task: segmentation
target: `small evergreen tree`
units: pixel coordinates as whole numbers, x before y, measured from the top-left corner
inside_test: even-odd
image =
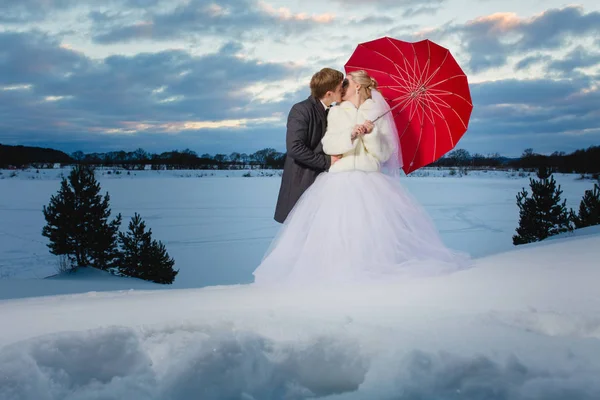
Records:
[[[517,234],[513,236],[513,244],[516,245],[539,241],[559,233],[572,230],[569,213],[566,208],[566,200],[561,203],[561,197],[562,191],[560,187],[546,168],[543,167],[538,170],[538,180],[530,178],[531,198],[525,188],[516,196],[519,209],[519,226],[516,230]]]
[[[118,238],[119,228],[121,224],[121,217],[120,213],[112,222],[107,222],[110,215],[110,210],[107,205],[110,199],[108,192],[102,201],[103,203],[99,209],[97,214],[94,215],[92,225],[98,227],[89,244],[90,248],[90,256],[94,261],[93,265],[98,268],[103,269],[108,269],[114,267],[119,255],[118,242]]]
[[[593,190],[586,190],[584,195],[580,203],[579,212],[577,216],[572,209],[571,211],[571,218],[576,228],[581,228],[596,225],[600,225],[600,186],[596,183]]]
[[[178,272],[172,268],[175,262],[168,254],[163,243],[152,239],[152,232],[150,228],[147,232],[145,223],[136,212],[128,225],[129,230],[125,233],[119,232],[119,242],[121,246],[121,252],[119,260],[119,271],[122,275],[129,276],[164,284],[172,284]]]
[[[50,240],[49,246],[51,254],[67,256],[72,267],[91,265],[100,269],[106,269],[112,266],[117,256],[117,234],[121,220],[120,213],[114,220],[109,222],[111,211],[109,207],[110,198],[107,192],[104,198],[100,195],[100,186],[95,177],[93,167],[85,165],[76,165],[70,173],[68,179],[62,178],[61,187],[56,195],[51,196],[49,205],[42,208],[47,223],[42,230],[42,235]]]

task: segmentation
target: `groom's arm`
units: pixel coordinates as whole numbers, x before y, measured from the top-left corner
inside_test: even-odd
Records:
[[[301,112],[297,106],[293,106],[288,117],[286,139],[286,144],[287,154],[297,162],[311,168],[319,170],[328,170],[331,164],[331,157],[325,154],[313,151],[307,144],[309,135],[308,117]]]

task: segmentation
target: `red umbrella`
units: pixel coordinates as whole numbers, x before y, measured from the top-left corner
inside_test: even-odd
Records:
[[[398,131],[404,165],[403,170],[407,174],[437,160],[453,148],[467,130],[473,105],[471,100],[467,77],[448,50],[428,40],[412,43],[386,37],[359,44],[345,66],[347,73],[357,70],[364,70],[377,80],[379,89],[391,108]]]

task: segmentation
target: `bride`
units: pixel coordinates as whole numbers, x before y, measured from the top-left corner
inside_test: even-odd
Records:
[[[341,104],[332,108],[328,115],[328,127],[322,142],[324,152],[330,155],[341,155],[341,159],[332,165],[328,172],[320,174],[296,204],[281,228],[254,274],[256,284],[303,284],[360,283],[370,281],[388,281],[412,276],[433,275],[454,271],[468,266],[471,262],[467,255],[452,251],[444,245],[433,223],[424,210],[399,182],[400,168],[402,164],[398,135],[391,112],[376,120],[390,108],[377,90],[377,82],[364,71],[355,71],[347,75],[348,86]]]

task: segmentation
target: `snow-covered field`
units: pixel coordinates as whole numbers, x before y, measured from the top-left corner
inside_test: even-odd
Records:
[[[132,171],[130,176],[123,170],[118,176],[110,169],[97,173],[103,190],[110,192],[112,211],[123,215],[123,230],[134,212],[140,213],[157,238],[163,241],[180,271],[173,288],[195,288],[205,286],[251,282],[254,270],[279,226],[272,218],[280,181],[280,171]],[[516,172],[492,171],[478,171],[462,177],[448,177],[449,170],[425,170],[416,172],[426,176],[404,178],[403,183],[422,203],[434,219],[446,243],[451,247],[469,252],[474,258],[512,249],[512,237],[518,221],[518,210],[515,200],[516,193],[529,182],[527,177],[519,177]],[[41,230],[45,223],[41,209],[58,189],[60,174],[68,174],[67,170],[13,171],[2,170],[0,183],[0,286],[3,279],[39,279],[55,274],[57,261],[48,251]],[[570,206],[576,208],[585,190],[593,186],[592,180],[578,180],[578,175],[556,175]],[[250,172],[253,177],[243,177]]]
[[[461,177],[446,177],[448,171],[429,171],[429,176],[405,178],[403,182],[430,212],[448,245],[478,257],[475,268],[443,277],[416,279],[403,284],[302,290],[259,289],[250,285],[252,274],[279,225],[271,219],[279,183],[279,176],[243,177],[244,171],[144,171],[129,175],[98,175],[103,188],[110,192],[113,211],[122,213],[125,221],[138,211],[175,259],[180,272],[171,287],[108,276],[93,270],[75,276],[39,279],[55,273],[55,259],[48,252],[40,230],[44,224],[41,208],[58,188],[58,171],[2,172],[0,183],[0,278],[0,345],[0,399],[296,399],[313,397],[331,399],[600,399],[600,227],[587,228],[570,235],[514,249],[511,239],[519,217],[514,195],[528,183],[528,178],[503,172],[473,172]],[[570,206],[576,208],[584,191],[594,184],[571,175],[556,175]]]

